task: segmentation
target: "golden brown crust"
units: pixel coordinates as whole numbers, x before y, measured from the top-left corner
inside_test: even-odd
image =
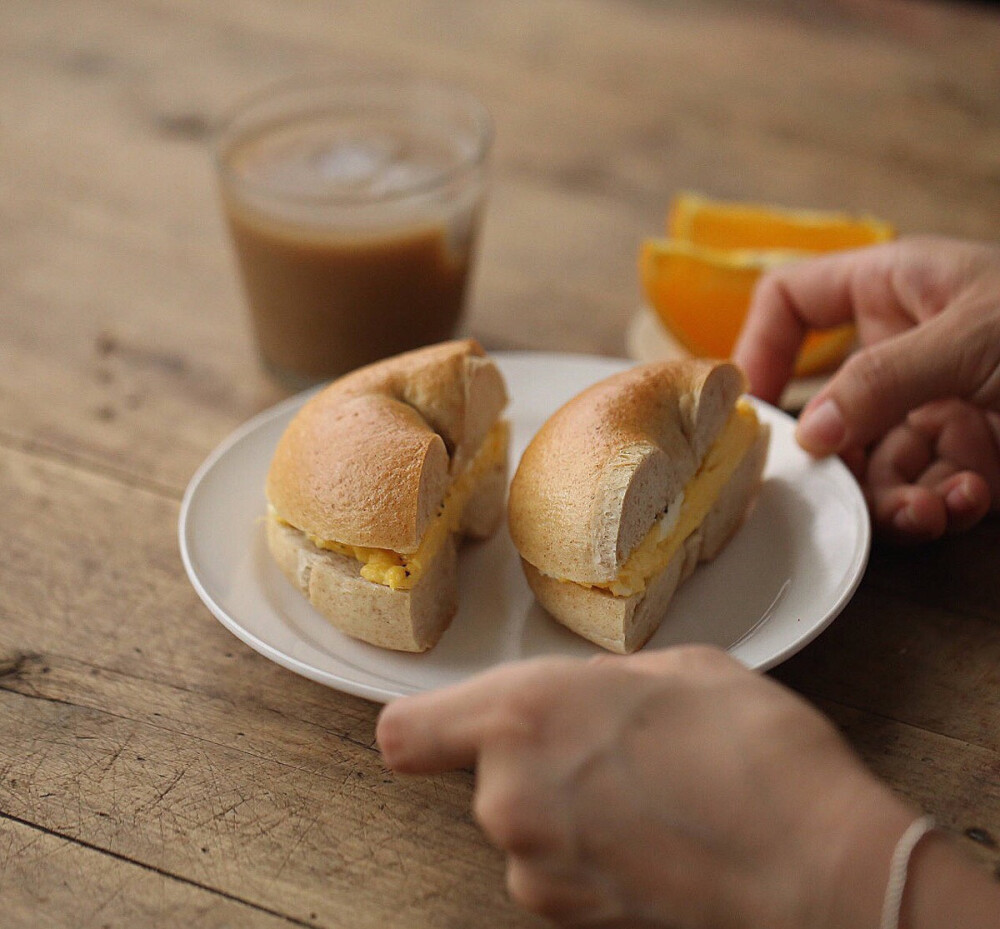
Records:
[[[312,535],[347,544],[409,552],[416,550],[454,475],[464,467],[507,401],[501,374],[476,341],[469,339],[438,344],[386,359],[356,371],[330,384],[299,411],[278,443],[266,483],[267,498],[282,519]]]
[[[590,584],[609,583],[657,518],[694,475],[704,455],[722,429],[745,384],[741,370],[726,362],[694,360],[648,364],[627,370],[595,384],[568,402],[545,423],[524,452],[510,489],[509,521],[513,542],[524,559],[546,574]]]
[[[465,503],[457,532],[449,535],[412,588],[408,590],[396,590],[361,577],[361,563],[352,557],[317,548],[298,530],[280,521],[272,511],[268,516],[266,530],[268,546],[272,556],[285,576],[334,627],[351,636],[384,648],[415,652],[432,648],[449,624],[457,608],[457,546],[462,537],[482,539],[492,534],[503,517],[507,480],[506,457],[505,453],[481,475]]]

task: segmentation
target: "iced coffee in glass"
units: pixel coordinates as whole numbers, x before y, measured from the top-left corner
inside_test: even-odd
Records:
[[[248,299],[256,344],[265,368],[291,388],[325,380],[382,357],[453,336],[465,305],[484,195],[486,169],[492,138],[490,119],[482,105],[463,91],[410,77],[326,76],[279,85],[242,105],[227,122],[217,141],[217,155],[224,208]]]

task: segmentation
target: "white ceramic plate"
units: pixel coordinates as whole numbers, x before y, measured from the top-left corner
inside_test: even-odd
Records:
[[[193,587],[219,621],[252,648],[290,670],[337,689],[378,701],[447,685],[502,662],[551,653],[585,657],[600,650],[554,623],[534,601],[507,533],[502,529],[489,541],[464,547],[460,556],[460,609],[450,627],[434,650],[419,656],[390,652],[348,638],[330,626],[286,580],[269,558],[264,537],[264,480],[276,442],[308,394],[303,393],[259,415],[223,441],[192,478],[181,507],[179,531],[181,553]],[[862,494],[851,475],[838,460],[812,461],[793,441],[794,420],[777,409],[758,402],[758,412],[773,431],[763,490],[746,522],[714,562],[700,566],[675,597],[663,623],[647,648],[700,640],[722,646],[750,668],[767,669],[793,654],[819,634],[845,606],[862,576],[869,550],[870,527]],[[587,385],[629,366],[628,362],[594,357],[532,353],[494,353],[511,394],[512,468],[531,437],[554,410]]]

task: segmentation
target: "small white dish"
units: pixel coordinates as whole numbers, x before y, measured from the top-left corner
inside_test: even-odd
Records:
[[[601,650],[557,625],[534,601],[505,527],[487,542],[464,546],[460,556],[460,608],[450,627],[434,650],[418,655],[389,652],[346,637],[326,622],[282,575],[267,553],[263,522],[266,506],[263,487],[273,451],[285,427],[308,396],[306,392],[256,416],[227,438],[200,467],[187,488],[180,511],[179,540],[184,566],[197,593],[222,624],[252,648],[290,670],[331,687],[379,702],[453,683],[500,663],[546,654],[588,657]],[[839,460],[814,461],[794,443],[794,421],[780,410],[756,401],[759,416],[772,427],[771,448],[760,495],[747,520],[715,562],[701,565],[673,599],[663,623],[646,648],[696,641],[720,645],[750,668],[767,669],[792,655],[817,636],[847,604],[863,574],[870,546],[870,523],[860,488]],[[511,461],[512,471],[531,437],[561,404],[590,384],[631,365],[626,361],[575,355],[492,352],[506,379],[511,399],[507,414],[512,424]]]

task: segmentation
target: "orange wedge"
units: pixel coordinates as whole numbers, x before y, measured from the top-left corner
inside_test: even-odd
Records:
[[[866,246],[894,238],[893,226],[875,218],[838,212],[788,209],[774,206],[713,200],[688,191],[675,196],[667,218],[668,239],[650,239],[643,244],[640,255],[640,275],[647,300],[676,341],[694,355],[726,358],[730,355],[743,324],[755,284],[763,272],[779,263],[817,253]],[[797,377],[820,373],[839,365],[854,344],[854,327],[849,325],[809,334],[800,350],[795,369]]]
[[[894,227],[871,216],[856,216],[842,212],[788,209],[775,206],[710,200],[696,193],[684,192],[674,198],[668,215],[667,232],[670,237],[713,248],[790,249],[813,252],[822,252],[860,247],[890,240],[895,236]]]
[[[801,257],[801,253],[771,250],[715,250],[672,239],[651,239],[644,242],[640,254],[640,275],[648,302],[670,333],[692,356],[729,358],[739,335],[756,282],[765,270],[781,262]],[[826,370],[840,362],[854,343],[854,326],[848,325],[810,333],[802,345],[795,368],[795,376],[806,376]]]

